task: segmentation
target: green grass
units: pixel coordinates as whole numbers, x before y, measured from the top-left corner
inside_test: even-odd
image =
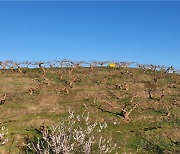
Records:
[[[45,77],[49,80],[49,85],[46,84],[43,78],[42,70],[36,69],[23,69],[24,74],[16,71],[6,70],[0,70],[0,83],[1,87],[0,92],[1,97],[5,93],[7,93],[7,99],[4,105],[0,105],[0,126],[6,126],[9,130],[9,143],[0,147],[0,153],[18,153],[19,151],[18,147],[25,141],[24,139],[28,136],[32,137],[37,135],[36,129],[38,129],[43,124],[47,126],[53,124],[57,124],[63,118],[67,118],[69,109],[75,111],[76,114],[82,115],[86,108],[84,104],[88,107],[88,111],[90,114],[90,121],[93,122],[97,121],[102,122],[106,121],[109,127],[101,133],[105,136],[113,138],[113,142],[118,144],[120,147],[120,153],[173,153],[180,153],[179,143],[180,137],[179,133],[180,125],[180,111],[179,107],[180,93],[180,76],[176,74],[163,74],[161,78],[161,72],[149,70],[145,72],[141,69],[129,68],[125,69],[121,68],[110,68],[104,67],[102,68],[93,68],[92,70],[88,68],[77,68],[70,74],[68,73],[67,68],[54,68],[46,69],[46,73]],[[136,103],[140,104],[130,113],[128,121],[118,114],[125,105],[128,105],[126,109],[128,112]],[[121,89],[115,89],[115,84],[124,85],[124,82],[129,85],[129,90]],[[148,95],[143,92],[148,90],[153,90],[152,98],[148,98]],[[28,89],[36,86],[35,92],[31,95]],[[74,78],[78,78],[77,82],[73,83],[71,88],[69,84]],[[160,97],[160,89],[165,89],[163,98]],[[63,92],[61,90],[66,87],[69,91],[69,93]],[[21,139],[16,142],[12,140],[15,139],[20,135]],[[170,89],[169,84],[173,84],[176,86]],[[59,73],[64,77],[60,80]],[[136,95],[136,96],[131,103],[132,97]],[[153,78],[158,78],[156,83]],[[103,110],[98,109],[99,105]],[[170,117],[168,117],[168,112],[170,112]],[[97,136],[101,134],[97,133]]]

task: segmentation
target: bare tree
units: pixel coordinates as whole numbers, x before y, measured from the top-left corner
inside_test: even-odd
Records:
[[[8,63],[8,61],[3,61],[5,62],[0,62],[0,64],[2,68],[3,69],[7,69]]]
[[[7,96],[7,94],[4,94],[2,99],[0,101],[0,105],[4,104],[6,100]]]
[[[70,87],[72,87],[73,83],[79,80],[76,78],[73,79],[73,80],[69,82]]]
[[[147,90],[148,94],[148,98],[152,99],[152,93],[151,95],[152,90]]]
[[[121,113],[119,114],[122,115],[125,119],[125,120],[129,121],[129,116],[134,109],[139,105],[137,104],[136,104],[132,107],[131,108],[128,112],[126,109],[126,107],[129,105],[125,105],[122,109]]]

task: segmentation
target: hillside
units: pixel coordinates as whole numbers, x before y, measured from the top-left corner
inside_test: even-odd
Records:
[[[27,136],[32,137],[36,135],[39,128],[43,125],[47,126],[58,123],[62,117],[67,117],[69,110],[81,115],[87,107],[90,114],[90,121],[94,122],[97,121],[102,122],[106,121],[108,128],[102,133],[113,138],[113,142],[120,146],[120,153],[180,153],[180,75],[175,73],[168,73],[167,72],[148,69],[119,67],[96,67],[90,68],[86,67],[66,68],[21,68],[21,70],[15,69],[0,69],[0,93],[1,101],[4,95],[6,99],[0,103],[0,126],[6,126],[9,132],[8,136],[10,141],[7,144],[0,146],[0,153],[19,153],[19,148]]]

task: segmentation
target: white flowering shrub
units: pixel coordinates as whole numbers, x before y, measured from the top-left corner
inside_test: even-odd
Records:
[[[8,141],[8,136],[7,138],[8,133],[8,129],[7,128],[3,126],[3,127],[0,128],[0,145],[3,145],[7,143]]]
[[[100,154],[113,153],[118,153],[119,147],[118,148],[116,144],[111,144],[111,139],[107,139],[100,135],[97,135],[100,137],[97,137],[94,133],[96,130],[99,134],[102,130],[107,128],[107,124],[106,122],[102,123],[98,122],[92,123],[90,123],[89,118],[89,112],[86,117],[84,115],[75,115],[74,112],[69,112],[69,116],[68,116],[67,120],[63,120],[57,125],[53,125],[50,127],[44,127],[44,128],[40,130],[40,136],[36,138],[33,140],[28,140],[23,149],[26,153],[53,154],[67,154],[80,153],[89,154],[93,153]]]

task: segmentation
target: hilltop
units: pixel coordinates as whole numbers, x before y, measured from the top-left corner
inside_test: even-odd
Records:
[[[36,130],[43,126],[48,126],[52,124],[57,124],[61,118],[66,118],[69,110],[74,111],[78,114],[82,114],[86,108],[90,115],[90,121],[107,122],[108,128],[102,133],[113,138],[113,142],[117,143],[120,147],[120,153],[128,152],[137,153],[180,153],[180,82],[180,75],[176,73],[169,73],[163,70],[123,67],[109,67],[105,66],[99,67],[82,67],[78,66],[74,67],[48,67],[30,68],[20,67],[17,66],[11,69],[0,69],[0,91],[1,99],[0,112],[0,126],[7,126],[9,133],[9,142],[0,147],[0,153],[19,153],[18,147],[21,146],[27,136],[32,137],[38,134]]]

